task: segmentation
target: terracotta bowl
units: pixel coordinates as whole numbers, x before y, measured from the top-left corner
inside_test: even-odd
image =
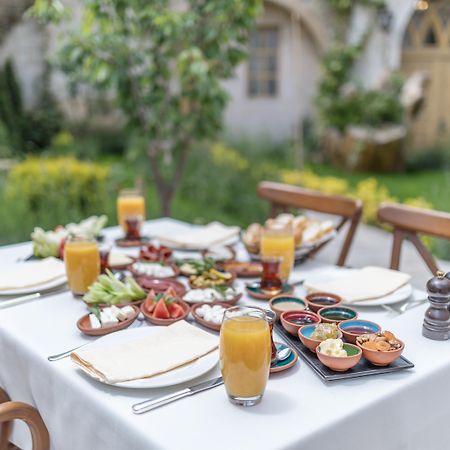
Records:
[[[397,359],[401,355],[403,351],[405,346],[403,342],[399,340],[401,342],[401,346],[398,350],[390,351],[380,351],[368,349],[363,347],[358,343],[357,344],[358,347],[361,348],[363,357],[371,363],[376,366],[386,366],[390,364]]]
[[[222,286],[231,287],[233,284],[236,278],[236,273],[232,272],[228,272],[231,274],[231,279],[219,286]],[[192,283],[190,277],[188,282],[191,289],[200,289]]]
[[[358,320],[349,320],[339,323],[338,328],[342,333],[346,341],[353,344],[356,344],[356,339],[359,335],[366,334],[371,334],[376,333],[381,331],[381,327],[374,322],[369,321],[365,320]],[[360,329],[356,333],[356,328]],[[355,329],[355,332],[350,330]]]
[[[341,322],[348,320],[353,320],[358,317],[358,313],[354,309],[346,307],[340,306],[335,307],[333,306],[331,307],[321,308],[317,313],[321,319],[322,322],[327,323],[334,323],[338,324]]]
[[[351,344],[345,343],[343,347],[346,351],[348,356],[344,357],[340,357],[330,356],[320,352],[318,349],[316,353],[322,364],[323,364],[331,370],[339,372],[343,372],[355,366],[360,361],[362,354],[361,348],[355,345]]]
[[[203,318],[198,315],[196,311],[197,311],[197,309],[206,304],[209,305],[220,305],[227,309],[231,307],[232,306],[230,303],[220,302],[211,303],[207,302],[203,302],[205,303],[198,303],[191,307],[191,313],[194,318],[198,323],[207,328],[217,331],[219,331],[221,327],[221,324],[217,324],[207,321]]]
[[[269,302],[269,306],[271,310],[275,313],[278,319],[283,312],[288,311],[295,311],[295,309],[280,309],[277,305],[281,303],[285,303],[293,305],[299,305],[303,306],[303,310],[307,310],[308,306],[307,302],[299,297],[287,294],[279,294],[271,299]]]
[[[129,319],[127,319],[114,325],[102,328],[96,329],[91,328],[89,318],[89,314],[82,316],[77,322],[77,326],[80,331],[84,334],[91,336],[101,336],[117,331],[125,329],[131,325],[137,318],[140,311],[138,307],[133,305],[129,305],[133,308],[134,312],[133,316]]]
[[[178,297],[182,298],[186,292],[186,287],[180,282],[170,278],[161,279],[155,278],[151,278],[143,276],[137,276],[136,279],[137,283],[146,291],[154,290],[156,294],[160,293],[164,293],[169,287],[173,288]]]
[[[179,276],[180,275],[180,271],[177,265],[175,264],[166,264],[166,265],[171,267],[174,273],[175,274],[169,277],[153,277],[137,271],[133,268],[133,263],[138,262],[150,264],[156,264],[157,262],[142,260],[137,260],[131,264],[127,266],[127,270],[128,270],[136,277],[146,278],[153,279],[173,279]]]
[[[315,329],[316,325],[307,325],[302,327],[298,331],[298,336],[301,342],[310,350],[315,353],[318,346],[322,341],[316,339],[312,339],[311,336]],[[338,335],[337,338],[342,338],[342,332],[338,331]]]
[[[311,324],[312,323],[317,324],[321,321],[320,317],[316,314],[312,312],[308,311],[284,311],[280,316],[280,318],[283,328],[293,336],[298,337],[298,331],[302,326]],[[309,321],[305,323],[297,323],[293,320],[301,320],[303,319]]]
[[[317,313],[321,309],[325,307],[338,306],[343,302],[342,298],[336,295],[328,293],[321,292],[309,293],[305,298],[308,304],[310,310]]]
[[[149,322],[155,325],[161,325],[165,326],[173,324],[177,321],[186,319],[190,311],[190,308],[188,304],[181,300],[175,300],[175,302],[183,307],[185,313],[181,317],[174,319],[173,318],[167,319],[154,318],[145,308],[145,301],[141,306],[141,312]]]
[[[214,304],[226,303],[231,306],[235,306],[237,302],[241,299],[243,294],[239,293],[240,294],[236,294],[233,298],[225,300],[224,302],[217,300],[218,301],[208,302],[195,302],[186,300],[183,298],[182,300],[190,305],[192,306],[190,307],[200,304],[205,304],[203,303]]]

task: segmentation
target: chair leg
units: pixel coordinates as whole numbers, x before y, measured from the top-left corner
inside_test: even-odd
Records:
[[[32,450],[49,450],[50,446],[49,435],[46,427],[38,411],[34,408],[26,403],[9,401],[0,405],[0,422],[9,422],[16,419],[24,421],[27,425],[31,433],[32,439]]]
[[[398,270],[399,268],[401,252],[401,248],[404,237],[404,235],[402,231],[398,229],[395,229],[393,233],[393,244],[391,258],[390,268],[394,270]]]
[[[5,421],[7,422],[0,423],[0,450],[8,450],[9,444],[9,440],[12,429],[12,422],[10,421]],[[4,390],[0,388],[0,404],[7,402],[10,400],[8,395],[7,394]]]
[[[420,239],[416,234],[409,234],[408,239],[413,243],[420,255],[427,265],[432,274],[436,275],[438,268],[434,258],[431,254],[426,248]]]
[[[357,228],[360,220],[361,211],[357,214],[354,215],[352,219],[341,251],[337,261],[337,266],[344,266],[346,260]]]

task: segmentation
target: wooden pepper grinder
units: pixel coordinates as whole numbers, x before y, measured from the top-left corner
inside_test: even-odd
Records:
[[[422,331],[423,336],[435,340],[446,340],[450,339],[450,313],[449,309],[450,303],[450,278],[447,278],[443,272],[438,271],[435,277],[431,278],[427,283],[427,288],[428,298],[430,305],[425,314]]]

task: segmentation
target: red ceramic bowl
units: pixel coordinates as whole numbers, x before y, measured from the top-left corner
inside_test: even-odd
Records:
[[[298,337],[298,332],[301,327],[306,325],[317,324],[321,321],[320,317],[316,314],[312,312],[308,311],[286,311],[281,314],[280,318],[283,328],[293,336]]]
[[[320,352],[319,348],[316,353],[321,363],[330,369],[339,372],[343,372],[355,366],[360,360],[362,355],[361,348],[355,345],[351,344],[345,343],[343,347],[346,351],[348,355],[343,357],[330,356]]]
[[[391,351],[380,351],[364,348],[361,344],[357,343],[357,347],[361,348],[363,357],[367,360],[374,365],[379,366],[386,366],[390,364],[397,359],[401,355],[403,351],[405,346],[403,342],[399,340],[401,346],[399,349]]]
[[[310,310],[316,313],[321,309],[325,307],[338,306],[343,302],[342,298],[336,295],[329,293],[319,292],[315,292],[307,295],[305,298],[308,303]]]

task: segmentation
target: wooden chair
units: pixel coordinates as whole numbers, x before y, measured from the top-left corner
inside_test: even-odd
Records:
[[[271,206],[270,215],[272,217],[291,208],[305,209],[342,217],[336,228],[337,232],[348,222],[350,223],[345,240],[337,261],[337,265],[342,266],[344,265],[358,225],[362,214],[362,203],[361,201],[339,196],[325,194],[315,191],[299,187],[274,182],[262,181],[257,188],[257,192],[260,197],[270,202]],[[313,252],[315,253],[326,244],[322,244]]]
[[[393,243],[390,267],[395,270],[399,269],[402,242],[406,239],[412,242],[432,273],[435,275],[438,269],[435,259],[427,249],[419,238],[419,234],[423,234],[445,239],[450,240],[450,213],[430,210],[402,205],[382,203],[378,210],[378,218],[380,222],[388,224],[393,227]]]
[[[25,422],[30,430],[32,438],[32,450],[49,450],[49,435],[46,427],[38,411],[34,408],[26,403],[10,401],[7,393],[0,388],[0,450],[8,450],[9,446],[9,438],[11,430],[12,421],[17,419]]]

